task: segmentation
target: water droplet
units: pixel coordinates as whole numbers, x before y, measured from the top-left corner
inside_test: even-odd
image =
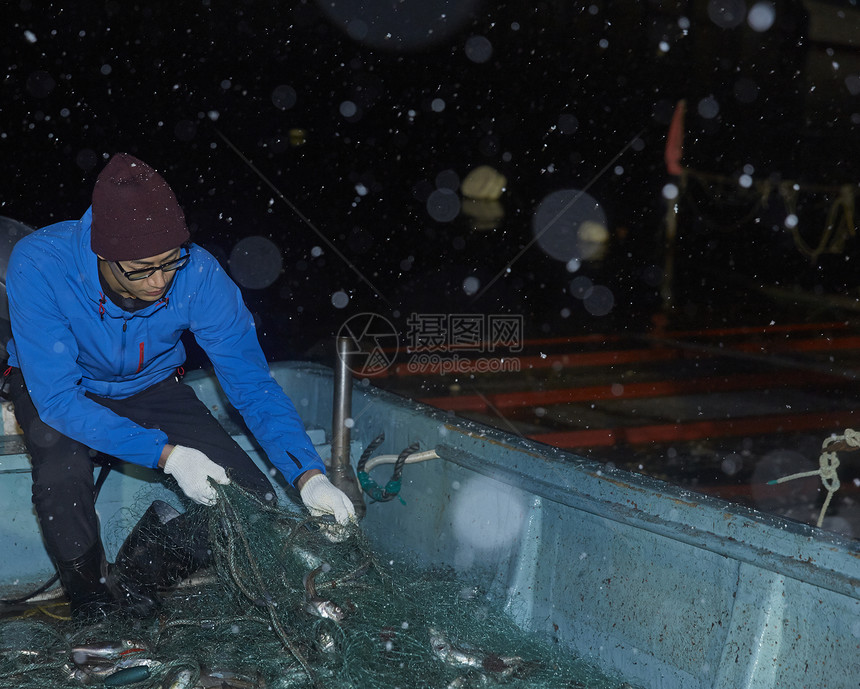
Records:
[[[466,40],[464,51],[468,59],[478,64],[485,63],[490,60],[493,50],[491,42],[485,36],[472,36]]]
[[[252,236],[240,240],[234,247],[228,259],[228,265],[232,276],[241,286],[251,289],[263,289],[276,281],[282,271],[283,261],[280,249],[273,241],[261,236]]]
[[[449,189],[437,189],[430,194],[426,203],[427,212],[432,218],[438,222],[448,222],[456,218],[459,213],[461,204],[459,198],[456,193]]]
[[[583,298],[583,304],[586,310],[591,314],[595,316],[604,316],[610,313],[614,306],[614,296],[611,290],[607,286],[597,285]]]
[[[718,101],[711,95],[700,100],[698,104],[697,110],[700,116],[701,116],[705,119],[713,119],[718,115],[720,110]]]
[[[554,258],[568,263],[572,259],[587,259],[596,258],[604,250],[608,235],[606,215],[599,203],[587,193],[571,189],[552,192],[541,201],[534,214],[532,226],[536,241],[543,251]]]
[[[271,96],[272,103],[280,110],[287,110],[293,107],[297,101],[297,93],[293,87],[286,85],[280,85],[273,90]]]
[[[747,22],[752,29],[757,32],[764,32],[771,28],[775,20],[775,9],[772,3],[768,2],[757,2],[750,10],[747,17]]]
[[[345,308],[348,304],[350,299],[346,292],[340,290],[332,294],[331,301],[332,305],[336,308],[340,309]]]

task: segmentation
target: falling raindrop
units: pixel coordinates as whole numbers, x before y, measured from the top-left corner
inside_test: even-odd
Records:
[[[344,308],[348,305],[349,301],[349,297],[347,293],[342,290],[339,290],[332,294],[331,301],[332,305],[336,308],[340,309]]]
[[[769,2],[757,2],[750,10],[747,17],[747,22],[752,29],[757,32],[764,32],[771,28],[775,20],[775,9],[773,4]]]
[[[500,482],[477,475],[466,482],[452,500],[450,508],[453,533],[458,542],[478,555],[487,551],[505,546],[519,539],[526,515],[526,508],[519,491]]]
[[[604,316],[611,312],[614,306],[614,296],[612,292],[608,287],[601,285],[595,285],[583,299],[583,304],[586,310],[591,314],[595,316]]]
[[[293,87],[286,85],[280,85],[273,90],[271,96],[272,103],[280,110],[287,110],[293,107],[297,101],[297,93]]]
[[[239,240],[231,252],[228,263],[231,274],[238,284],[248,289],[264,289],[276,281],[282,270],[283,261],[280,249],[269,239],[259,236],[252,236]]]
[[[463,280],[463,289],[466,295],[470,296],[476,294],[480,287],[480,281],[477,277],[469,276]]]
[[[536,242],[550,256],[567,264],[571,259],[589,259],[596,258],[604,248],[608,235],[606,215],[599,203],[587,193],[571,189],[552,192],[543,199],[538,206],[533,217],[532,226]]]
[[[743,0],[710,0],[707,9],[708,15],[712,22],[721,28],[725,29],[737,27],[743,22],[746,12],[745,4]]]
[[[569,288],[571,295],[578,299],[583,299],[590,294],[593,287],[593,283],[591,279],[586,276],[578,276],[570,281]]]
[[[362,41],[368,36],[369,26],[365,21],[358,19],[353,19],[348,22],[346,28],[347,32],[353,40]]]
[[[736,453],[730,453],[721,461],[721,469],[727,476],[733,476],[739,472],[743,467],[743,457]]]
[[[456,218],[460,210],[460,200],[456,193],[449,189],[444,188],[433,191],[429,196],[426,203],[427,212],[432,218],[438,222],[448,222]]]
[[[706,119],[714,119],[719,113],[719,104],[713,96],[708,96],[699,101],[697,109],[699,114]]]
[[[490,60],[493,50],[491,42],[485,36],[470,36],[465,43],[465,53],[468,59],[478,64],[485,63]]]
[[[446,41],[472,20],[480,0],[425,0],[411,2],[384,0],[327,0],[323,2],[313,3],[337,26],[353,40],[374,47],[398,51],[411,51]]]

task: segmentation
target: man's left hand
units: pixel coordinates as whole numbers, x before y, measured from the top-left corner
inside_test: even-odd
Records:
[[[321,516],[327,514],[333,515],[338,524],[345,525],[356,519],[355,509],[349,497],[342,491],[333,485],[325,475],[320,473],[312,476],[304,482],[300,490],[302,500],[313,516]]]

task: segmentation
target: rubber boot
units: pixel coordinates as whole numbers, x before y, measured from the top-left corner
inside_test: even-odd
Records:
[[[171,586],[197,569],[208,564],[208,540],[203,529],[191,529],[188,525],[188,518],[163,501],[156,500],[150,506],[121,546],[111,570],[111,576],[124,594],[119,605],[134,615],[144,617],[152,615],[162,603],[157,589]]]
[[[55,562],[61,583],[69,601],[72,618],[76,620],[93,620],[104,617],[116,607],[116,600],[110,587],[109,571],[101,541],[96,541],[84,554],[72,560]]]

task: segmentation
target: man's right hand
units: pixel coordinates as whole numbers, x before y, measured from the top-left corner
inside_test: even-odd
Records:
[[[210,460],[204,453],[192,448],[177,445],[169,452],[163,466],[164,472],[173,476],[187,497],[199,504],[209,506],[214,505],[217,499],[217,493],[214,488],[209,482],[210,477],[217,483],[225,485],[230,482],[223,467]]]

